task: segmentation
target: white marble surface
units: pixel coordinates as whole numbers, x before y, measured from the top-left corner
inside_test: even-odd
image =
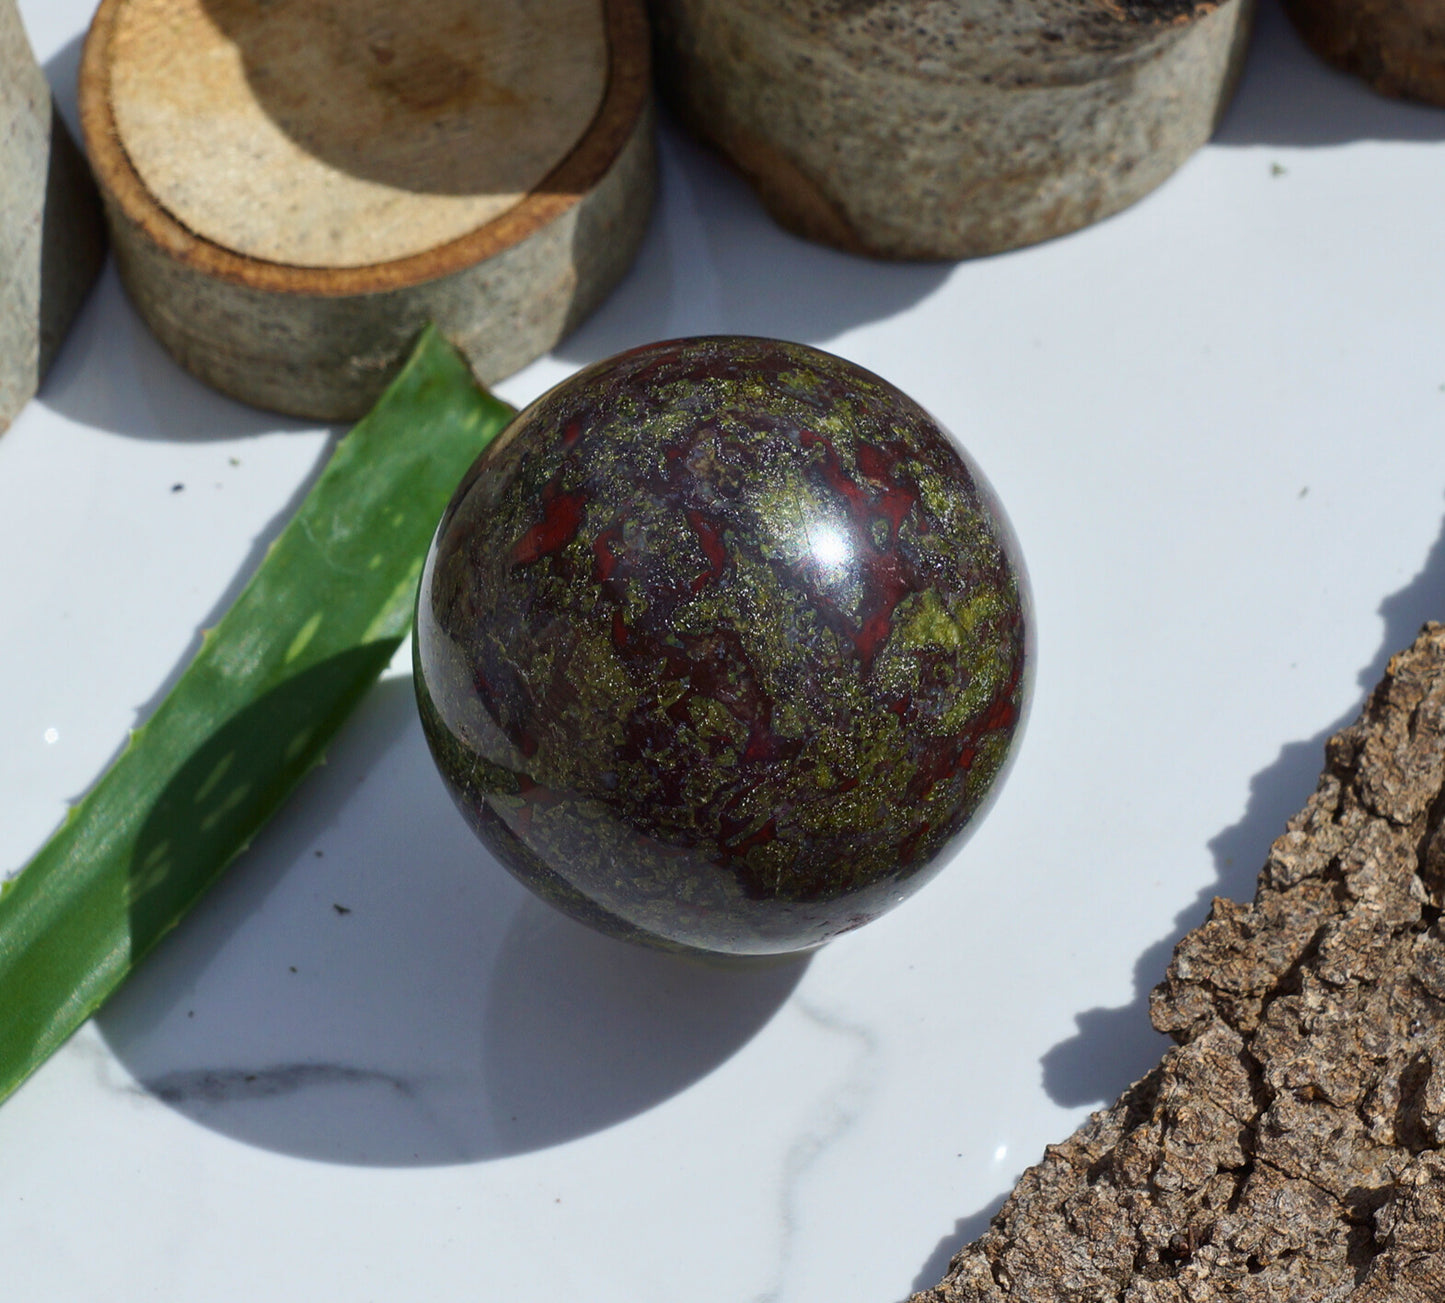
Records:
[[[795,966],[744,976],[709,973],[593,938],[534,904],[476,848],[433,777],[400,659],[290,807],[101,1016],[0,1109],[0,1278],[7,1299],[141,1301],[582,1299],[592,1303],[892,1303],[939,1276],[951,1247],[977,1234],[1023,1167],[1151,1064],[1161,1050],[1144,1008],[1173,943],[1217,893],[1246,896],[1269,841],[1313,786],[1322,744],[1424,618],[1445,616],[1445,112],[1387,102],[1311,60],[1268,0],[1241,92],[1217,139],[1156,194],[1115,220],[1052,244],[954,268],[874,265],[800,243],[774,229],[739,182],[685,140],[666,135],[662,201],[639,264],[612,301],[565,347],[500,387],[520,403],[583,363],[649,337],[722,330],[781,335],[829,347],[888,376],[934,411],[973,451],[1008,506],[1032,571],[1041,641],[1030,732],[1001,800],[953,867],[896,913]],[[42,394],[0,443],[0,873],[19,868],[156,700],[315,474],[332,436],[223,401],[180,373],[142,330],[108,271]],[[22,0],[22,11],[72,124],[82,0]]]

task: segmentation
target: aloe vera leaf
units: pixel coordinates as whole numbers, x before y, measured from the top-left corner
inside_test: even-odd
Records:
[[[509,406],[478,388],[461,357],[433,330],[426,331],[402,372],[372,410],[338,446],[322,475],[247,585],[147,723],[132,733],[128,746],[0,898],[0,1101],[6,1097],[90,1016],[245,847],[320,756],[323,748],[390,660],[410,627],[417,581],[434,527],[463,472],[514,413]]]

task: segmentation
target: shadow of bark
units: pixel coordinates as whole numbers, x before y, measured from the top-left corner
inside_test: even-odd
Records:
[[[1243,901],[1253,897],[1257,875],[1272,842],[1283,831],[1286,820],[1302,807],[1316,786],[1327,739],[1354,720],[1365,696],[1381,678],[1391,655],[1408,645],[1426,620],[1445,618],[1445,524],[1418,572],[1408,584],[1383,600],[1378,610],[1383,626],[1380,648],[1359,673],[1360,699],[1352,709],[1309,738],[1284,744],[1275,760],[1251,779],[1246,809],[1238,821],[1220,831],[1208,843],[1215,862],[1216,878],[1175,918],[1173,930],[1142,952],[1134,967],[1134,998],[1123,1007],[1090,1009],[1076,1015],[1077,1033],[1042,1055],[1043,1085],[1050,1098],[1064,1107],[1079,1107],[1110,1100],[1151,1068],[1171,1042],[1151,1029],[1148,1010],[1150,992],[1163,977],[1178,939],[1203,920],[1215,895]]]

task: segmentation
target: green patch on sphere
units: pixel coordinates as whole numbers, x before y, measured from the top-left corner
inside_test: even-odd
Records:
[[[668,947],[741,955],[808,949],[881,913],[933,875],[988,801],[1018,738],[1030,683],[1027,589],[1009,529],[978,472],[922,410],[881,379],[820,351],[774,341],[722,338],[655,344],[585,370],[531,406],[465,479],[443,522],[421,583],[415,656],[424,727],[442,773],[473,827],[501,862],[556,906],[607,932]]]

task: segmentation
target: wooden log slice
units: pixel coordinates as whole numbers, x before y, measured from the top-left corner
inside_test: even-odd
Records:
[[[49,86],[31,51],[14,0],[0,0],[0,432],[7,428],[14,416],[36,391],[103,262],[105,245],[99,203],[85,163],[54,108]]]
[[[1285,9],[1309,45],[1330,63],[1359,76],[1384,94],[1445,106],[1445,0],[1285,0]]]
[[[856,252],[891,258],[948,259],[994,253],[1068,232],[1123,208],[1155,187],[1208,138],[1234,87],[1253,0],[813,0],[652,0],[660,87],[681,117],[737,163],[779,222],[806,236]]]
[[[627,269],[643,233],[652,198],[654,165],[647,28],[640,0],[438,0],[409,4],[388,0],[103,0],[86,41],[79,84],[83,130],[103,193],[122,279],[142,316],[179,361],[216,388],[257,405],[311,418],[352,419],[365,412],[397,370],[422,325],[433,320],[464,351],[483,382],[500,380],[554,345],[590,312]]]

